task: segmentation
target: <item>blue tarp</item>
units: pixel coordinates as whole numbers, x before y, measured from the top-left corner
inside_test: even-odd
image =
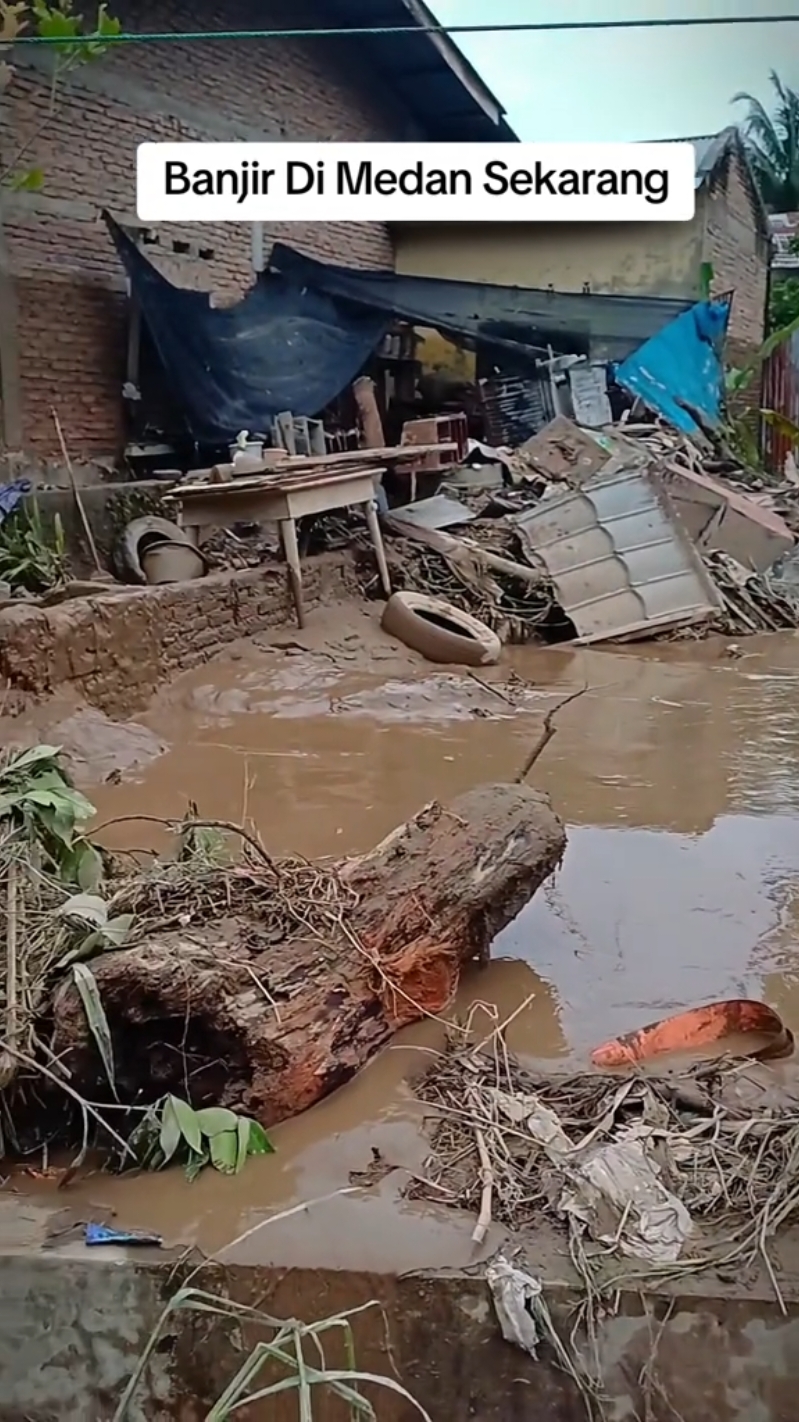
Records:
[[[731,308],[730,300],[699,302],[652,337],[617,367],[615,374],[619,385],[641,399],[650,411],[660,415],[674,426],[688,433],[696,433],[703,425],[715,428],[720,422],[724,390],[724,375],[722,357]]]

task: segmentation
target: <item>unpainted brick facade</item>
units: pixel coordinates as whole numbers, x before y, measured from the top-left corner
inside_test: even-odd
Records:
[[[762,345],[765,329],[770,251],[769,240],[753,198],[751,181],[737,152],[732,152],[716,178],[700,196],[698,217],[704,222],[702,256],[713,268],[713,295],[734,292],[727,353],[731,364],[744,364]]]
[[[58,453],[50,407],[58,408],[70,449],[80,457],[118,452],[124,440],[121,388],[125,377],[128,321],[123,273],[99,213],[104,207],[125,224],[135,222],[135,150],[141,141],[253,139],[408,140],[418,135],[408,114],[400,108],[386,83],[357,60],[353,41],[308,38],[273,41],[212,41],[118,46],[97,62],[75,71],[61,91],[54,117],[48,118],[49,82],[44,61],[33,64],[30,50],[15,58],[16,75],[0,106],[0,168],[27,142],[24,163],[42,167],[47,178],[43,193],[6,196],[5,229],[19,308],[18,328],[23,446],[44,456]],[[324,0],[236,0],[214,4],[172,0],[117,0],[109,7],[127,30],[158,31],[308,27],[324,22]],[[204,225],[168,228],[169,246],[174,235],[213,250],[213,259],[157,256],[160,269],[178,284],[212,290],[220,302],[236,300],[253,280],[249,225]],[[394,265],[387,229],[377,224],[291,224],[265,234],[265,248],[277,237],[323,259],[364,266]]]

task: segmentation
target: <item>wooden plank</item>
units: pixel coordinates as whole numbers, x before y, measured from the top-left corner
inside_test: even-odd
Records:
[[[253,498],[286,495],[308,489],[344,488],[355,480],[366,479],[373,481],[386,471],[380,468],[353,468],[333,471],[323,470],[298,472],[282,478],[244,478],[216,484],[202,484],[173,489],[164,497],[164,501],[193,508],[199,502],[210,500],[234,503],[237,497],[249,496]]]
[[[457,455],[457,446],[454,442],[434,445],[395,446],[373,449],[345,451],[326,455],[300,456],[277,463],[264,462],[262,468],[236,480],[237,485],[245,485],[253,480],[260,481],[267,472],[271,476],[314,470],[340,470],[349,466],[358,467],[377,465],[383,466],[410,461],[417,462],[425,455],[439,453]],[[201,484],[190,485],[186,484],[185,490],[205,487]],[[189,475],[206,472],[210,477],[210,470],[189,471]]]

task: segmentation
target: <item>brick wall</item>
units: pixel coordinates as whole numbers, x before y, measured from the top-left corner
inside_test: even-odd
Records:
[[[731,364],[741,364],[759,348],[764,338],[769,256],[767,239],[759,233],[749,185],[738,155],[734,153],[711,191],[704,196],[705,233],[703,259],[712,263],[714,273],[713,294],[718,295],[733,290],[734,297],[728,345]]]
[[[6,713],[22,709],[28,701],[68,689],[109,715],[127,716],[144,707],[161,684],[180,672],[209,660],[218,650],[232,642],[281,625],[296,625],[284,567],[263,566],[250,570],[214,574],[196,582],[120,591],[41,609],[24,605],[0,610],[0,690]],[[356,567],[346,552],[305,560],[302,595],[308,609],[357,590]]]
[[[143,140],[279,139],[404,140],[414,136],[410,120],[375,74],[359,63],[355,40],[307,40],[181,43],[122,46],[75,72],[63,90],[54,119],[48,119],[49,84],[44,58],[25,50],[16,60],[17,74],[0,107],[0,161],[30,140],[24,162],[42,167],[47,177],[44,192],[6,197],[6,233],[18,290],[23,444],[42,455],[58,452],[49,407],[57,406],[70,447],[78,457],[117,451],[124,436],[121,392],[126,360],[126,304],[121,269],[98,212],[105,206],[121,219],[135,219],[135,148]],[[325,11],[321,0],[229,0],[228,4],[170,0],[116,0],[110,7],[126,29],[179,31],[314,25]],[[220,301],[236,300],[252,281],[249,225],[203,225],[165,231],[214,250],[214,259],[156,257],[162,271],[179,284],[212,290]],[[392,266],[393,254],[387,231],[378,224],[292,224],[274,228],[265,238],[285,240],[313,255],[353,265]]]

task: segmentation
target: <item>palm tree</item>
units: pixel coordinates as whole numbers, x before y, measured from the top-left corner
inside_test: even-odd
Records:
[[[748,104],[748,113],[742,125],[742,132],[752,166],[766,207],[772,212],[793,212],[799,210],[799,93],[783,84],[776,72],[771,71],[770,78],[777,100],[771,114],[755,96],[745,92],[736,94],[731,102]]]

